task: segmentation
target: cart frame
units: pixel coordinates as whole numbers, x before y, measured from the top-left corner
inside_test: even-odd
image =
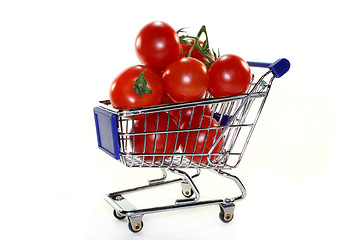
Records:
[[[123,219],[127,217],[129,221],[128,226],[131,231],[138,232],[143,229],[143,216],[147,214],[191,207],[214,205],[219,205],[220,209],[219,217],[224,222],[230,222],[233,218],[235,206],[234,202],[244,199],[246,195],[246,190],[239,178],[225,171],[238,167],[262,111],[274,79],[282,76],[291,68],[288,59],[283,58],[272,63],[248,62],[249,66],[269,69],[257,79],[253,76],[253,81],[246,94],[220,98],[213,98],[208,94],[205,99],[197,101],[162,105],[130,110],[119,110],[112,108],[109,101],[101,101],[99,106],[94,108],[95,121],[99,148],[128,167],[160,168],[163,174],[161,178],[152,180],[146,185],[107,194],[104,198],[114,210],[114,216],[119,219]],[[136,136],[150,134],[155,134],[155,137],[166,133],[166,140],[169,134],[176,134],[176,138],[185,131],[206,131],[208,136],[210,131],[221,132],[213,139],[213,144],[209,151],[195,152],[182,152],[175,149],[172,153],[166,152],[135,152],[133,147]],[[202,114],[204,114],[205,106],[211,106],[211,118],[215,118],[220,124],[215,127],[188,129],[182,129],[170,130],[168,122],[166,130],[145,131],[139,133],[134,131],[134,124],[137,116],[142,115],[146,118],[150,114],[162,112],[167,112],[170,118],[170,111],[180,109],[180,114],[183,108],[192,108],[191,123],[195,107],[203,107]],[[185,199],[177,199],[174,204],[161,206],[138,209],[126,199],[124,195],[143,190],[166,185],[181,182],[182,190]],[[202,169],[207,169],[235,182],[241,193],[231,198],[200,200],[200,192],[192,179],[199,176]],[[241,152],[233,152],[238,146],[239,136],[244,128],[248,129],[241,141]],[[180,176],[179,178],[167,180],[167,171]],[[184,169],[189,168],[196,169],[196,174],[190,176]],[[221,151],[214,152],[215,146],[223,141]],[[249,117],[249,111],[255,107],[253,116]],[[258,100],[259,104],[254,107],[253,103]],[[196,161],[198,158],[207,160],[206,164],[202,160]]]

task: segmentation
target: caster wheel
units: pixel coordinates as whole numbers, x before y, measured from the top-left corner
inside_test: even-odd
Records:
[[[234,215],[232,214],[225,214],[224,211],[220,211],[219,216],[220,220],[225,223],[229,223],[233,218]]]
[[[126,216],[124,215],[119,214],[116,210],[113,210],[113,214],[115,217],[116,218],[120,220],[124,219]]]
[[[182,190],[183,197],[184,196],[188,198],[190,198],[194,193],[195,192],[191,189],[189,190]]]
[[[143,222],[142,220],[140,224],[135,224],[134,228],[129,220],[128,226],[130,230],[131,231],[135,233],[136,233],[140,232],[143,228]]]

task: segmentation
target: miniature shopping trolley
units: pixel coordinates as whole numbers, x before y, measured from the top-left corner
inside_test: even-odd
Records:
[[[162,177],[154,180],[149,180],[148,184],[107,194],[104,199],[112,206],[114,216],[119,219],[128,218],[129,229],[134,232],[140,232],[143,228],[143,216],[147,214],[191,207],[214,205],[220,205],[219,217],[224,222],[229,222],[233,219],[235,206],[234,202],[245,198],[246,190],[239,178],[225,171],[238,167],[265,103],[274,79],[279,78],[289,70],[290,64],[287,59],[283,58],[272,63],[248,62],[252,70],[252,82],[246,94],[218,98],[214,98],[208,94],[205,99],[197,101],[168,104],[128,110],[119,110],[112,108],[110,101],[100,101],[99,105],[94,110],[98,144],[99,148],[123,164],[127,167],[158,168],[162,171]],[[167,151],[162,152],[156,151],[150,152],[145,150],[147,135],[151,135],[155,138],[165,137],[165,145],[170,142],[169,137],[175,135],[175,143],[181,135],[187,134],[191,131],[199,133],[206,132],[205,138],[215,131],[217,133],[212,140],[212,147],[205,151],[183,151],[175,146],[171,152]],[[180,118],[184,109],[191,110],[190,123],[196,111],[204,115],[207,109],[211,109],[208,114],[212,119],[216,119],[217,125],[188,129],[182,128],[178,125],[176,129],[170,129],[168,123],[165,129],[156,128],[146,132],[146,119],[153,115],[158,116],[166,114],[170,118],[171,111],[178,111]],[[200,198],[200,192],[193,179],[199,176],[203,169],[209,170],[220,176],[233,180],[240,191],[239,195],[226,198],[204,199]],[[125,197],[128,194],[174,183],[180,183],[183,197],[175,200],[173,204],[152,207],[138,208]],[[140,136],[143,140],[144,151],[135,150],[135,140]],[[144,131],[137,132],[134,127],[140,119],[145,119]],[[175,174],[176,178],[168,179],[168,172]],[[215,146],[221,144],[221,148],[215,151]],[[193,171],[192,175],[188,171]]]

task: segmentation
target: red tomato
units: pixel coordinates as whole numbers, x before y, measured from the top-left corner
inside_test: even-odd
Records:
[[[198,49],[194,48],[191,53],[191,57],[195,58],[202,62],[206,62],[209,63],[209,60],[204,56],[200,53]],[[181,53],[181,57],[183,57],[185,52],[188,55],[191,48],[194,44],[194,40],[192,39],[184,39],[186,40],[192,45],[182,44],[181,44],[183,51]],[[202,45],[203,43],[203,41],[199,40],[199,44]],[[213,57],[210,53],[210,55],[207,55],[213,59]]]
[[[190,57],[186,57],[177,60],[169,65],[165,70],[162,76],[162,78],[166,93],[168,94],[170,98],[176,102],[192,101],[199,100],[204,96],[207,90],[209,83],[209,79],[206,66],[198,60]]]
[[[110,101],[113,107],[117,109],[124,109],[139,108],[154,105],[160,104],[162,100],[164,93],[164,89],[161,82],[161,78],[153,71],[143,66],[138,65],[130,67],[119,74],[112,83],[110,89]],[[136,81],[141,75],[145,71],[144,75],[146,86],[148,87],[147,92],[140,97],[138,93],[135,92],[133,88]],[[150,93],[148,89],[152,92]]]
[[[214,97],[232,96],[233,95],[244,94],[247,90],[250,84],[251,78],[251,74],[249,66],[247,62],[240,57],[236,55],[231,54],[227,54],[221,56],[212,63],[209,69],[209,73],[210,83],[208,91]]]
[[[159,21],[155,21],[148,24],[143,27],[138,34],[135,41],[135,47],[136,53],[140,61],[145,65],[154,70],[158,72],[162,71],[164,68],[179,57],[180,46],[181,46],[179,38],[175,30],[168,24],[164,22]]]
[[[171,104],[176,103],[166,94],[164,94],[164,96],[162,100],[162,104]]]
[[[205,116],[205,115],[209,116],[211,115],[211,111],[209,106],[207,105],[203,106],[199,106],[180,109],[173,110],[170,111],[171,116],[173,116],[176,121],[177,119],[178,123],[180,118],[180,125],[186,123],[185,127],[187,128],[190,121],[190,119],[200,118],[202,114],[203,115]],[[180,111],[181,109],[181,114],[180,116]]]
[[[183,132],[179,134],[179,138],[180,146],[184,153],[208,153],[210,150],[214,142],[221,135],[222,131],[221,129],[212,129],[208,130],[203,130],[195,131]],[[204,116],[200,124],[200,118],[194,118],[191,124],[190,129],[197,128],[204,128],[218,126],[217,121],[209,116]],[[192,160],[195,164],[200,162],[205,164],[209,163],[206,156],[194,156]],[[221,139],[212,152],[213,153],[220,153],[224,140],[222,137]],[[188,124],[184,123],[181,127],[181,129],[188,129]],[[211,156],[211,161],[214,162],[218,156],[218,155]]]
[[[145,133],[143,134],[137,135],[130,137],[130,142],[134,149],[134,153],[141,154],[151,154],[172,153],[176,151],[179,145],[175,146],[175,144],[177,133],[157,133],[145,134],[147,132],[160,131],[177,130],[177,124],[174,118],[167,113],[163,112],[148,114],[146,117],[134,122],[134,133]],[[144,159],[146,162],[150,162],[153,160],[153,156],[145,156]],[[153,161],[161,161],[163,158],[163,156],[155,156]],[[146,128],[144,127],[146,122]]]

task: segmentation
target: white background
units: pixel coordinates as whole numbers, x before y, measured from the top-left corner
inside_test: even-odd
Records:
[[[0,182],[1,198],[0,211],[2,239],[161,239],[207,239],[211,238],[272,239],[359,239],[359,171],[357,154],[359,130],[358,99],[359,79],[358,66],[359,61],[358,6],[355,1],[346,0],[340,1],[181,1],[43,1],[0,1],[0,75],[1,121]],[[235,53],[249,61],[271,62],[284,56],[292,63],[290,71],[282,78],[276,80],[241,165],[231,172],[240,177],[248,191],[248,197],[236,204],[234,221],[224,225],[218,218],[218,207],[205,207],[144,216],[144,230],[138,234],[130,233],[125,222],[120,222],[112,216],[112,208],[102,199],[106,193],[144,184],[148,179],[158,177],[161,171],[126,168],[98,149],[92,110],[98,100],[108,99],[108,89],[115,76],[125,68],[139,63],[134,52],[134,39],[142,26],[153,20],[161,20],[169,23],[175,29],[187,26],[194,35],[203,24],[207,26],[211,47],[220,49],[222,53]],[[214,175],[204,172],[199,184],[205,183],[200,192],[220,188],[236,194],[236,189],[224,184]],[[136,200],[145,203],[165,198],[173,190],[180,191],[180,187],[173,185],[170,189],[151,196],[141,196]]]

